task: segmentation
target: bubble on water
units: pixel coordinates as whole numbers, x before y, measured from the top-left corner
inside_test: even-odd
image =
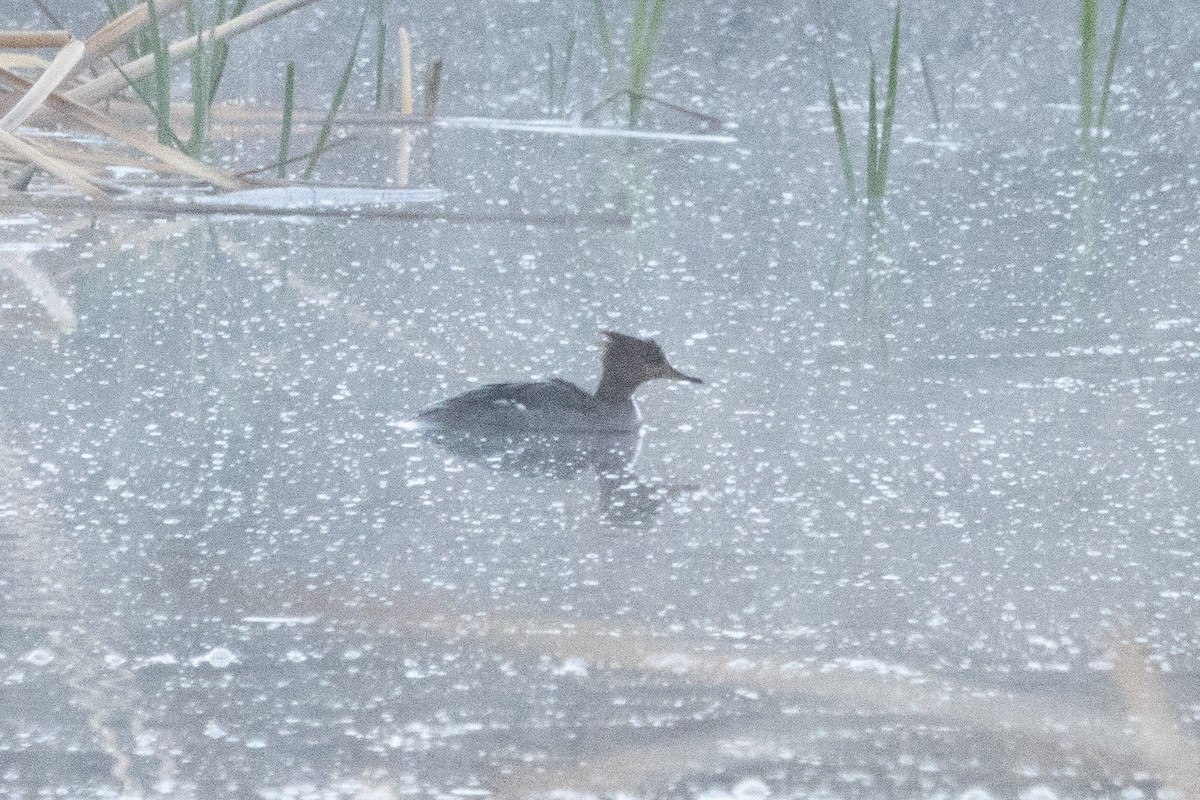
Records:
[[[732,788],[730,793],[734,800],[763,800],[771,795],[771,791],[767,785],[757,778],[749,778],[741,781]]]
[[[580,658],[566,658],[561,664],[554,668],[553,674],[559,676],[564,676],[587,677],[589,673],[586,659]]]
[[[1042,785],[1038,785],[1028,788],[1020,792],[1018,796],[1020,800],[1058,800],[1059,795],[1049,787]]]
[[[981,787],[973,787],[966,790],[958,796],[958,800],[994,800],[994,796]]]
[[[23,660],[36,666],[44,666],[53,661],[55,657],[52,651],[44,648],[37,648],[24,656]]]
[[[217,646],[204,655],[191,659],[191,665],[196,666],[205,663],[214,668],[219,669],[225,668],[235,663],[240,663],[236,655],[226,648]]]

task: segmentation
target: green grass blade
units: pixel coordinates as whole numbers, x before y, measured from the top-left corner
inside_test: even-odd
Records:
[[[192,58],[192,100],[193,106],[192,131],[188,146],[188,152],[194,156],[203,150],[206,142],[209,113],[212,100],[208,93],[210,86],[210,68],[211,42],[207,52],[203,46],[204,38],[201,32],[200,44]]]
[[[882,131],[878,159],[877,191],[879,198],[883,196],[887,182],[893,122],[896,108],[898,81],[898,63],[900,44],[900,24],[901,4],[897,2],[893,25],[891,46],[889,58],[886,96],[883,114]]]
[[[558,92],[560,111],[564,109],[566,104],[566,97],[572,64],[576,38],[576,32],[573,28],[569,33],[562,68],[562,76]]]
[[[344,98],[357,58],[357,53],[366,22],[366,12],[364,12],[357,30],[348,60],[342,74],[338,85],[335,91],[332,103],[324,119],[313,153],[306,166],[303,176],[306,179],[310,178],[312,173],[329,137],[337,113]]]
[[[642,41],[643,57],[643,73],[642,86],[644,90],[645,81],[648,77],[654,50],[665,14],[667,0],[654,0],[646,33]]]
[[[385,14],[385,0],[381,0],[377,5],[376,49],[375,58],[375,92],[374,101],[376,110],[382,108],[383,98],[384,74],[385,56],[387,40],[387,24]]]
[[[876,196],[878,175],[879,139],[876,75],[877,68],[873,53],[870,58],[868,90],[867,152],[866,173],[867,194],[868,200]]]
[[[1128,4],[1128,0],[1120,0],[1118,8],[1115,26],[1102,86],[1102,91],[1096,125],[1098,129],[1103,129],[1109,99],[1112,80],[1119,47],[1123,31],[1124,23]]]
[[[832,75],[828,79],[828,101],[838,147],[847,195],[852,204],[856,204],[858,200],[855,186],[855,182],[843,120]]]
[[[635,0],[630,33],[631,39],[631,43],[630,47],[631,53],[636,52],[640,44],[646,33],[647,23],[648,0]]]
[[[439,97],[443,71],[443,61],[439,58],[434,61],[427,70],[424,85],[424,116],[431,120],[435,115]]]
[[[282,118],[281,134],[277,173],[278,177],[282,179],[286,177],[286,172],[292,127],[294,99],[295,62],[288,62],[286,71]]]
[[[631,27],[630,62],[629,82],[627,88],[629,92],[629,123],[631,127],[636,125],[643,102],[642,98],[648,67],[645,62],[644,45],[648,32],[648,0],[636,0]]]
[[[1097,20],[1097,0],[1080,0],[1080,62],[1079,83],[1080,105],[1080,122],[1081,134],[1085,139],[1090,137],[1093,123],[1094,79],[1094,73],[1096,50]]]
[[[148,31],[154,58],[154,78],[155,100],[154,107],[158,140],[163,144],[173,144],[175,138],[170,126],[170,104],[171,100],[170,85],[170,64],[161,32],[155,0],[147,0],[148,20]]]
[[[219,40],[213,43],[213,52],[209,94],[210,104],[217,95],[217,90],[223,77],[229,52],[229,45],[224,41]],[[218,25],[230,18],[236,17],[243,13],[247,0],[237,0],[231,11],[227,12],[224,0],[219,5],[216,24]]]
[[[642,105],[657,37],[665,16],[666,0],[653,0],[652,7],[647,0],[637,0],[633,22],[629,89],[630,97],[630,126],[636,125]]]
[[[210,34],[207,48],[205,43],[203,21],[198,15],[194,0],[188,0],[185,11],[186,24],[189,34],[197,36],[197,46],[190,59],[191,84],[193,113],[191,135],[186,149],[188,153],[194,156],[203,150],[205,145],[211,99],[209,95],[210,83],[211,60],[213,45]]]
[[[652,9],[647,39],[646,43],[647,47],[652,50],[653,46],[657,39],[665,14],[667,4],[666,0],[655,0]]]
[[[607,68],[611,71],[614,65],[614,57],[612,40],[610,30],[608,24],[603,0],[593,0],[593,6],[595,11],[602,52],[606,62]]]
[[[555,89],[556,85],[555,68],[555,51],[552,43],[547,43],[547,50],[548,67],[547,74],[547,102],[548,113],[553,114],[555,110]]]
[[[936,126],[940,126],[940,117],[939,108],[932,80],[925,56],[922,52],[919,57],[925,90],[930,104],[934,121]]]

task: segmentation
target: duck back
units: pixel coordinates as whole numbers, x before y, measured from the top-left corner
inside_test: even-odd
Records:
[[[551,381],[489,384],[427,407],[416,417],[415,422],[422,427],[473,428],[547,432],[560,431],[628,432],[637,430],[640,425],[640,416],[633,400],[615,404],[601,402],[592,395],[574,384],[559,378]]]

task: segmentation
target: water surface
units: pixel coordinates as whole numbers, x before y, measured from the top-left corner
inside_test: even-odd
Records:
[[[447,192],[423,219],[102,216],[7,210],[1,220],[0,507],[9,557],[0,568],[1,795],[253,797],[531,796],[553,790],[686,797],[1129,797],[1153,794],[1167,772],[1123,736],[1117,642],[1137,643],[1182,721],[1196,717],[1197,598],[1196,233],[1195,25],[1170,5],[1132,9],[1107,136],[1089,153],[1077,144],[1072,16],[1043,9],[911,6],[888,202],[879,215],[847,207],[823,93],[822,54],[831,47],[858,162],[866,43],[880,52],[890,10],[865,3],[829,17],[702,4],[670,11],[655,91],[728,120],[736,143],[629,141],[510,131],[435,128],[414,139],[413,183]],[[613,447],[539,441],[489,447],[424,439],[397,426],[427,403],[490,381],[565,377],[591,389],[598,375],[600,330],[655,335],[675,365],[707,384],[650,384],[639,393],[645,435]],[[479,58],[456,57],[445,114],[539,117],[544,45],[576,11],[493,4],[476,16],[429,8],[419,56],[479,33]],[[324,162],[325,180],[394,183],[399,136],[369,127]],[[942,126],[934,126],[915,58],[924,51],[942,92]],[[604,88],[585,71],[600,53],[581,43],[576,105]],[[647,118],[652,129],[696,131],[696,123],[659,110]],[[249,141],[238,158],[269,160],[274,141]]]

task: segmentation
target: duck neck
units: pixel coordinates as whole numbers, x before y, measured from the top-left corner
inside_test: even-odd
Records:
[[[613,405],[622,404],[629,401],[640,382],[621,372],[611,369],[604,369],[600,382],[595,394],[596,399],[600,402]]]

